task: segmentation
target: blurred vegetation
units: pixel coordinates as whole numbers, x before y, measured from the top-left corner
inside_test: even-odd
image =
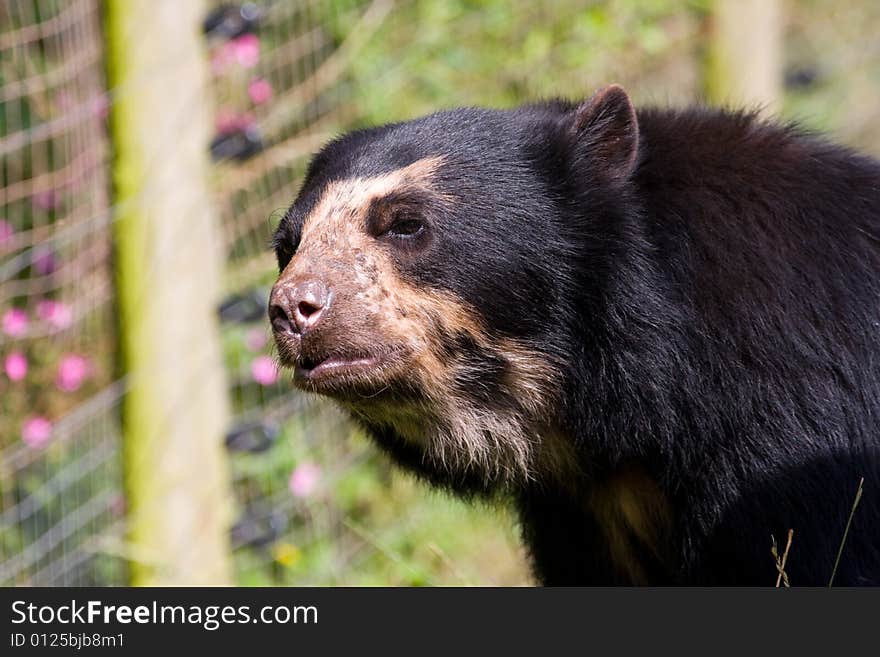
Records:
[[[509,2],[502,0],[414,0],[398,4],[389,20],[352,63],[348,77],[358,125],[402,120],[448,107],[466,105],[509,106],[546,97],[582,98],[611,81],[623,84],[637,102],[666,105],[698,101],[703,97],[703,66],[711,20],[712,0],[560,0],[556,2]],[[785,28],[783,37],[785,101],[781,116],[833,134],[855,147],[880,152],[880,128],[875,109],[880,99],[880,3],[865,1],[842,3],[832,0],[783,0]],[[332,2],[327,23],[340,43],[356,22],[358,2]]]
[[[556,2],[509,2],[502,0],[416,0],[399,3],[388,22],[353,62],[349,72],[355,101],[362,123],[378,123],[407,118],[453,106],[471,105],[506,106],[547,97],[582,98],[611,80],[630,84],[638,97],[677,100],[691,97],[697,69],[698,34],[709,0],[613,0],[606,2],[563,0]],[[334,23],[337,38],[343,38],[353,24],[356,11],[341,12]]]

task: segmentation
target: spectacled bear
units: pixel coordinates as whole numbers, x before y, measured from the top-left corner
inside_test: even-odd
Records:
[[[500,494],[515,503],[536,577],[546,585],[774,585],[778,575],[770,544],[795,531],[785,570],[793,585],[827,585],[861,477],[865,483],[837,569],[835,585],[880,585],[880,163],[794,127],[765,122],[753,114],[701,108],[635,110],[624,90],[612,84],[579,104],[555,100],[507,110],[460,109],[351,133],[331,142],[313,158],[298,196],[273,237],[280,273],[271,293],[269,313],[281,363],[292,368],[295,386],[336,400],[396,461],[429,481],[465,495]]]

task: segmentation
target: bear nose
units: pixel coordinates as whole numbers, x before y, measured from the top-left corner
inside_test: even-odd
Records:
[[[303,334],[317,325],[330,303],[331,293],[327,287],[322,281],[315,279],[310,279],[278,287],[273,290],[270,300],[269,314],[272,325],[277,330]]]

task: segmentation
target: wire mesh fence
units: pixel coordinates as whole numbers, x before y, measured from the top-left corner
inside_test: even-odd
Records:
[[[112,280],[109,233],[108,139],[105,127],[108,105],[103,82],[102,35],[97,2],[63,3],[5,2],[0,10],[0,148],[2,179],[0,194],[0,301],[5,378],[0,384],[0,583],[82,584],[97,581],[122,581],[120,560],[96,558],[100,537],[122,527],[118,458],[119,432],[114,412]],[[53,427],[48,418],[65,418]]]
[[[218,309],[232,418],[225,439],[234,494],[229,540],[239,584],[527,583],[511,519],[502,511],[490,514],[425,491],[393,471],[335,409],[297,394],[275,368],[264,311],[275,264],[267,247],[274,224],[294,196],[310,154],[341,130],[461,104],[507,105],[548,95],[583,96],[605,81],[620,81],[646,102],[683,102],[698,97],[710,2],[653,1],[520,3],[369,0],[207,3],[202,28],[214,111],[212,188],[222,227],[225,297]],[[107,88],[102,3],[98,0],[11,0],[0,7],[0,358],[0,585],[126,584],[129,560],[139,558],[126,535],[127,504],[123,479],[121,402],[130,383],[119,367],[111,229],[121,207],[112,204],[112,147],[107,118],[118,100],[151,80],[134,80],[129,87]],[[785,115],[834,132],[843,141],[880,154],[880,125],[873,110],[880,100],[880,5],[813,0],[785,3]],[[156,53],[156,71],[175,66],[173,53]],[[176,134],[155,135],[167,149],[174,149]]]

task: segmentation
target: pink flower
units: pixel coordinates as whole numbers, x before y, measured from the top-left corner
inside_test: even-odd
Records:
[[[217,131],[222,134],[227,134],[241,130],[245,130],[255,124],[255,118],[253,114],[247,113],[237,113],[231,110],[225,108],[218,111],[215,121]]]
[[[249,97],[254,104],[261,104],[270,100],[273,94],[273,90],[269,82],[262,78],[254,78],[249,84],[247,89]]]
[[[218,133],[226,134],[235,131],[238,124],[238,114],[228,108],[219,108],[215,118],[215,126]]]
[[[27,314],[24,310],[17,308],[13,308],[5,312],[2,318],[2,329],[5,334],[14,338],[19,338],[24,336],[27,332],[29,321]]]
[[[260,54],[260,42],[256,35],[252,34],[244,34],[229,42],[236,60],[238,64],[245,68],[252,68],[259,62]]]
[[[45,446],[51,438],[52,429],[52,425],[50,421],[44,417],[40,416],[31,416],[25,420],[22,426],[21,435],[22,439],[28,447],[35,449],[39,449]]]
[[[78,389],[89,375],[90,371],[90,367],[88,361],[80,355],[74,354],[68,354],[63,357],[59,364],[56,380],[56,386],[61,390],[65,392],[72,392]]]
[[[267,344],[267,338],[266,331],[261,328],[250,328],[246,334],[245,339],[246,347],[251,351],[255,352],[260,350]]]
[[[10,241],[15,232],[12,226],[9,222],[4,219],[0,219],[0,248],[9,241]]]
[[[28,361],[24,354],[20,351],[13,351],[8,354],[4,361],[4,369],[8,378],[13,381],[21,381],[26,377],[28,369]]]
[[[67,91],[61,90],[55,96],[55,100],[57,105],[60,110],[69,110],[73,108],[75,104],[75,100],[72,94]]]
[[[60,195],[54,190],[46,190],[35,193],[32,197],[32,203],[35,208],[45,211],[51,210],[57,208],[60,204]]]
[[[213,51],[211,58],[211,66],[212,72],[216,75],[224,74],[234,60],[234,53],[227,42]]]
[[[225,73],[233,63],[245,68],[253,68],[259,62],[260,54],[260,45],[259,40],[254,34],[245,34],[237,38],[226,42],[214,50],[211,60],[211,67],[214,74],[219,75]]]
[[[50,249],[46,247],[36,247],[33,252],[31,258],[32,267],[37,274],[44,275],[48,275],[54,272],[57,268],[57,264],[54,252]]]
[[[110,112],[111,102],[107,94],[101,94],[92,98],[90,102],[91,104],[91,111],[95,117],[102,120],[107,118]]]
[[[268,356],[259,356],[251,362],[251,373],[253,380],[261,385],[266,386],[271,385],[277,382],[279,375],[278,370],[273,360]]]
[[[54,330],[63,330],[68,328],[72,325],[73,317],[71,308],[65,303],[52,300],[41,300],[36,307],[36,313],[39,318],[48,323]]]
[[[288,482],[290,491],[294,496],[303,498],[308,497],[313,494],[320,480],[321,474],[321,470],[319,466],[311,462],[304,462],[296,467],[291,474]]]

